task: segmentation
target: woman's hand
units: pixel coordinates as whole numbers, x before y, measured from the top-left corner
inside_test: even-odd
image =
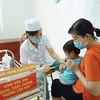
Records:
[[[45,65],[41,67],[38,69],[42,72],[46,72],[50,71],[50,66]]]
[[[71,60],[69,60],[65,63],[68,65],[72,71],[76,73],[78,71],[80,71],[79,66],[79,65],[75,63]]]

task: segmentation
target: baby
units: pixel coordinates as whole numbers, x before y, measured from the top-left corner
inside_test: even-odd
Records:
[[[78,64],[79,65],[81,63],[82,59],[83,58],[79,56],[80,50],[81,49],[76,48],[74,45],[73,40],[70,40],[66,42],[63,47],[63,50],[67,58],[66,57],[66,62],[70,61],[71,63],[72,61]],[[65,65],[67,64],[61,64],[59,69],[61,73],[60,76],[60,81],[62,84],[69,85],[74,84],[76,82],[77,78],[76,74],[73,72],[71,70],[68,66]]]

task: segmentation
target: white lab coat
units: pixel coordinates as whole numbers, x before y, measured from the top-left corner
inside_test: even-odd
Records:
[[[53,64],[55,60],[50,57],[47,52],[47,48],[52,48],[52,47],[47,37],[48,36],[42,35],[42,37],[40,43],[38,45],[38,49],[33,45],[32,44],[29,39],[26,39],[22,44],[20,48],[20,62],[24,64],[29,64],[34,63],[39,67],[43,65],[52,65]]]

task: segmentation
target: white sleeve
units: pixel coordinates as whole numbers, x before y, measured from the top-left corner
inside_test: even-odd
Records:
[[[28,64],[28,56],[27,52],[24,48],[24,47],[21,46],[20,49],[20,62],[25,65]]]

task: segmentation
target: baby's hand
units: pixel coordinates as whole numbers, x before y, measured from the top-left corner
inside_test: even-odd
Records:
[[[67,62],[68,58],[64,58],[66,59],[63,61]]]
[[[66,69],[66,67],[65,63],[62,63],[59,68],[59,71],[62,72]]]

